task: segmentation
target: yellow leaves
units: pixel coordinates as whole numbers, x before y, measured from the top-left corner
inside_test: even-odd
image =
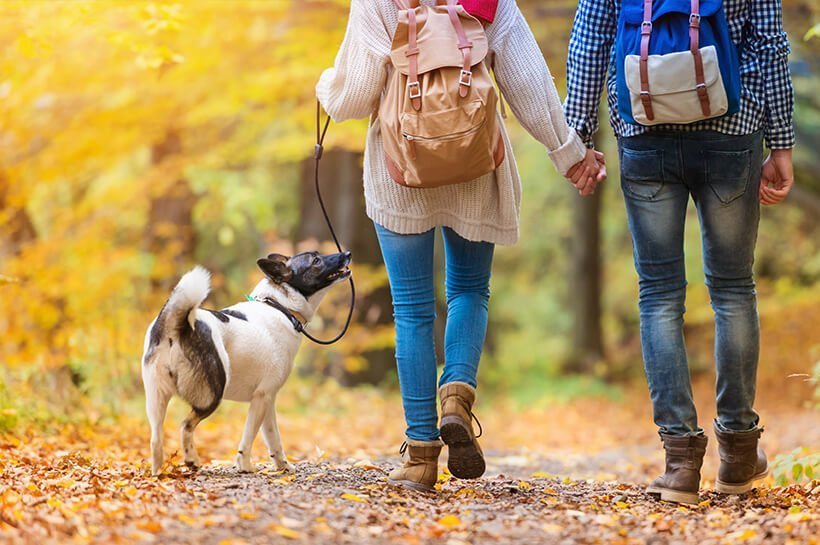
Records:
[[[286,485],[291,483],[296,477],[296,475],[292,474],[288,475],[286,475],[282,477],[272,480],[273,483],[282,485]]]
[[[368,503],[370,499],[351,493],[343,493],[340,498],[347,500],[362,503]]]
[[[354,467],[360,468],[368,470],[374,470],[381,471],[381,468],[373,464],[373,462],[367,459],[362,460],[358,461],[354,464]]]
[[[752,528],[747,528],[728,533],[725,537],[726,541],[730,543],[743,541],[747,541],[753,539],[757,536],[757,531]]]
[[[520,490],[527,491],[532,489],[532,485],[528,483],[525,481],[518,481],[517,485]]]
[[[553,535],[559,535],[565,530],[561,525],[550,523],[545,524],[541,525],[541,529],[546,533]]]
[[[272,531],[281,537],[294,540],[302,539],[304,536],[301,532],[280,524],[268,524],[268,529]]]
[[[182,21],[182,4],[149,4],[143,8],[140,14],[143,27],[148,35],[154,35],[166,31],[176,31],[180,30]]]
[[[624,509],[629,508],[629,504],[625,502],[621,501],[615,502],[615,507],[619,509]]]
[[[123,492],[129,499],[133,499],[137,497],[138,493],[138,492],[137,488],[132,485],[124,489]]]
[[[136,523],[136,527],[142,530],[147,531],[153,533],[157,533],[162,531],[163,527],[159,522],[155,521],[141,521]]]
[[[462,521],[457,516],[453,515],[447,515],[438,519],[437,523],[449,530],[460,528],[462,525]]]
[[[248,520],[256,520],[257,516],[257,514],[252,512],[241,512],[240,515],[239,515],[241,519]]]

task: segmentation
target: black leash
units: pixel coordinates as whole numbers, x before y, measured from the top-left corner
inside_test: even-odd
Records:
[[[314,147],[314,181],[316,196],[326,223],[339,253],[343,252],[332,224],[321,194],[319,176],[319,166],[323,153],[323,144],[331,119],[329,114],[322,129],[321,119],[321,105],[317,99],[316,114],[316,143]],[[343,329],[337,336],[330,340],[317,339],[305,330],[303,324],[289,311],[280,305],[271,305],[284,313],[291,322],[296,330],[314,343],[322,345],[329,345],[338,342],[347,332],[351,322],[354,309],[356,296],[355,291],[355,285],[351,274],[349,281],[351,291],[350,308]]]

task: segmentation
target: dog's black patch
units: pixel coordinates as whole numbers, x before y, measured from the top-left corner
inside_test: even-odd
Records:
[[[163,305],[149,333],[149,345],[145,353],[143,360],[143,364],[146,365],[150,362],[155,350],[160,344],[163,334],[163,330],[165,326],[166,316],[164,312],[166,305]]]
[[[203,309],[210,313],[220,320],[220,321],[224,323],[228,323],[229,322],[229,318],[226,314],[225,312],[216,310],[208,309]]]
[[[185,400],[190,403],[200,419],[204,419],[216,410],[221,401],[226,383],[226,373],[212,337],[210,327],[203,320],[196,320],[194,329],[187,328],[187,323],[181,325],[179,332],[179,341],[185,357],[191,366],[193,373],[193,380],[199,383],[207,384],[211,395],[211,401],[206,407],[197,407],[189,400]]]
[[[169,347],[173,347],[173,340],[170,336],[168,339],[169,345]]]
[[[220,312],[227,315],[240,320],[247,321],[247,316],[243,313],[239,311],[230,309],[224,309]]]

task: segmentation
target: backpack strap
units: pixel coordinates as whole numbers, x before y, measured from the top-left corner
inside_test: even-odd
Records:
[[[415,9],[408,9],[408,45],[405,54],[408,59],[408,75],[407,84],[409,97],[413,108],[418,112],[421,108],[421,86],[418,77],[418,60],[419,50],[417,42],[417,23]]]
[[[691,0],[691,11],[689,21],[690,49],[694,59],[696,81],[697,83],[696,90],[701,104],[702,112],[705,117],[711,117],[711,109],[710,102],[706,86],[702,55],[699,46],[699,34],[701,17],[699,11],[699,0]]]
[[[649,86],[648,63],[649,43],[652,30],[652,4],[653,0],[644,0],[644,14],[641,26],[640,61],[640,78],[641,84],[640,99],[645,111],[647,119],[651,121],[654,120],[654,114],[652,106]]]
[[[446,0],[446,6],[450,19],[458,38],[458,48],[462,51],[463,59],[463,64],[459,79],[459,95],[463,98],[467,96],[472,82],[472,74],[471,69],[472,65],[471,52],[473,44],[467,37],[459,16],[456,10],[457,0]]]

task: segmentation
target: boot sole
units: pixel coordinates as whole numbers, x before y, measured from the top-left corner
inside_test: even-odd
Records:
[[[454,416],[443,417],[440,426],[440,433],[442,441],[447,445],[449,450],[448,459],[448,469],[453,476],[460,479],[474,479],[482,476],[486,469],[485,461],[482,453],[470,430],[461,418]]]
[[[429,494],[435,492],[435,488],[432,486],[423,485],[423,484],[412,481],[406,480],[395,480],[388,478],[388,484],[395,486],[399,486],[417,491],[418,492]]]
[[[658,496],[661,501],[690,504],[699,504],[699,494],[661,487],[649,486],[646,491],[648,495]]]
[[[754,476],[749,480],[743,483],[726,483],[716,479],[716,491],[720,493],[735,495],[744,494],[752,490],[755,485],[755,481],[765,478],[769,473],[768,467],[765,471]]]

